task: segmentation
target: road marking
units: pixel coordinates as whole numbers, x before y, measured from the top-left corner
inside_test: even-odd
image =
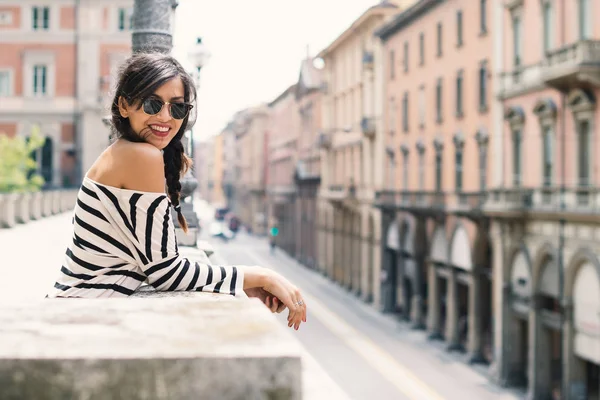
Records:
[[[309,306],[309,316],[314,316],[335,335],[358,354],[408,398],[412,400],[446,400],[401,364],[365,335],[352,327],[313,296],[302,293]],[[259,265],[272,269],[271,263],[254,253],[248,255],[259,261]]]

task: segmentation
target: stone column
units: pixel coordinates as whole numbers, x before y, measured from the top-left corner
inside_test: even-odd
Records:
[[[586,372],[582,362],[578,358],[575,353],[574,344],[575,334],[576,334],[573,321],[573,303],[566,301],[563,308],[565,316],[563,343],[563,352],[562,356],[565,361],[563,375],[563,387],[564,391],[563,396],[564,400],[578,400],[582,399],[579,392],[585,387],[586,381]],[[592,389],[587,388],[588,391]]]
[[[153,52],[170,53],[173,46],[171,29],[172,15],[177,2],[172,0],[135,0],[134,4],[133,19],[132,46],[133,53],[142,52],[148,53]]]
[[[481,309],[482,309],[480,301],[481,297],[481,279],[484,279],[478,272],[476,266],[470,277],[471,281],[469,290],[468,319],[468,343],[469,363],[485,363],[486,361],[483,356],[482,351],[482,322]]]
[[[450,266],[450,272],[447,285],[448,285],[446,308],[446,332],[447,350],[450,351],[463,350],[459,342],[458,321],[459,316],[458,301],[457,273],[454,267]]]
[[[361,255],[361,261],[359,281],[361,296],[363,301],[367,302],[369,281],[369,271],[372,267],[372,252],[370,247],[372,242],[371,236],[372,234],[370,224],[369,212],[367,209],[361,218],[362,235],[361,236],[361,246],[362,250]]]
[[[429,333],[429,340],[442,340],[443,338],[440,327],[440,306],[439,283],[439,279],[437,276],[436,267],[432,261],[428,260],[429,265],[428,272],[428,314],[427,329]]]
[[[551,372],[550,365],[551,360],[550,349],[549,336],[542,324],[541,310],[541,306],[538,295],[534,295],[532,301],[533,305],[529,319],[529,349],[528,372],[529,384],[527,398],[529,400],[536,400],[550,397]]]

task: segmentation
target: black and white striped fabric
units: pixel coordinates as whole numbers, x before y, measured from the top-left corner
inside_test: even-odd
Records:
[[[81,297],[92,298],[126,296],[131,295],[145,280],[160,291],[204,291],[243,296],[243,270],[234,266],[214,266],[189,260],[180,256],[178,252],[174,226],[171,216],[171,203],[166,194],[135,191],[103,185],[86,177],[79,192],[73,218],[73,237],[67,249],[59,277],[48,297]]]

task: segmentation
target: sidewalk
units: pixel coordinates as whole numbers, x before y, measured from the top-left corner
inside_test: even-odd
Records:
[[[242,233],[239,238],[248,242],[252,248],[257,249],[266,260],[280,267],[282,272],[289,276],[305,291],[313,291],[317,288],[327,288],[316,297],[339,317],[345,318],[344,322],[370,338],[375,344],[426,386],[444,399],[477,400],[521,400],[525,398],[525,394],[499,387],[490,381],[485,367],[465,364],[465,355],[446,352],[443,343],[429,341],[425,332],[412,330],[408,324],[399,321],[394,317],[380,312],[319,273],[302,265],[279,249],[274,257],[270,257],[267,243],[262,238],[258,238]]]

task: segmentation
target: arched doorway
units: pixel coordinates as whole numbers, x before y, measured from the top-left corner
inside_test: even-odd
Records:
[[[538,272],[535,307],[534,334],[536,358],[533,369],[535,385],[530,385],[530,391],[533,391],[533,398],[547,398],[552,399],[561,398],[562,372],[561,333],[562,309],[560,304],[559,267],[553,250],[548,246],[542,251],[542,256],[538,258]]]
[[[583,398],[591,400],[600,400],[600,270],[588,259],[581,263],[579,267],[575,268],[573,283],[570,287],[567,296],[572,298],[573,311],[571,320],[567,321],[570,326],[569,344],[571,348],[569,353],[570,387],[572,398]]]
[[[385,242],[384,267],[381,272],[381,276],[382,286],[381,290],[383,307],[383,312],[394,313],[398,312],[398,306],[399,302],[398,295],[399,292],[398,287],[399,282],[398,275],[398,261],[400,248],[399,241],[400,234],[398,224],[394,218],[387,230]]]
[[[508,351],[507,374],[510,385],[517,387],[527,388],[529,380],[529,320],[533,290],[530,259],[526,249],[524,248],[517,252],[511,264],[509,301],[510,307],[510,316],[508,329],[511,334],[509,338],[511,345],[507,347]]]
[[[442,340],[446,339],[447,318],[448,286],[448,281],[450,274],[448,263],[448,244],[443,226],[438,226],[433,233],[429,255],[429,299],[428,324],[429,338],[433,340]]]
[[[450,293],[454,289],[454,298],[450,298],[450,302],[449,307],[454,307],[454,314],[457,321],[450,321],[456,324],[454,332],[450,332],[456,337],[449,337],[450,345],[450,349],[464,351],[469,348],[469,330],[478,328],[471,318],[476,315],[469,315],[474,312],[471,305],[476,304],[475,299],[471,300],[470,296],[476,293],[472,287],[476,278],[473,274],[473,264],[471,254],[471,248],[467,231],[462,225],[458,225],[454,232],[452,239],[450,254],[450,262],[454,278],[454,288],[451,287]],[[455,304],[451,304],[453,299]]]

